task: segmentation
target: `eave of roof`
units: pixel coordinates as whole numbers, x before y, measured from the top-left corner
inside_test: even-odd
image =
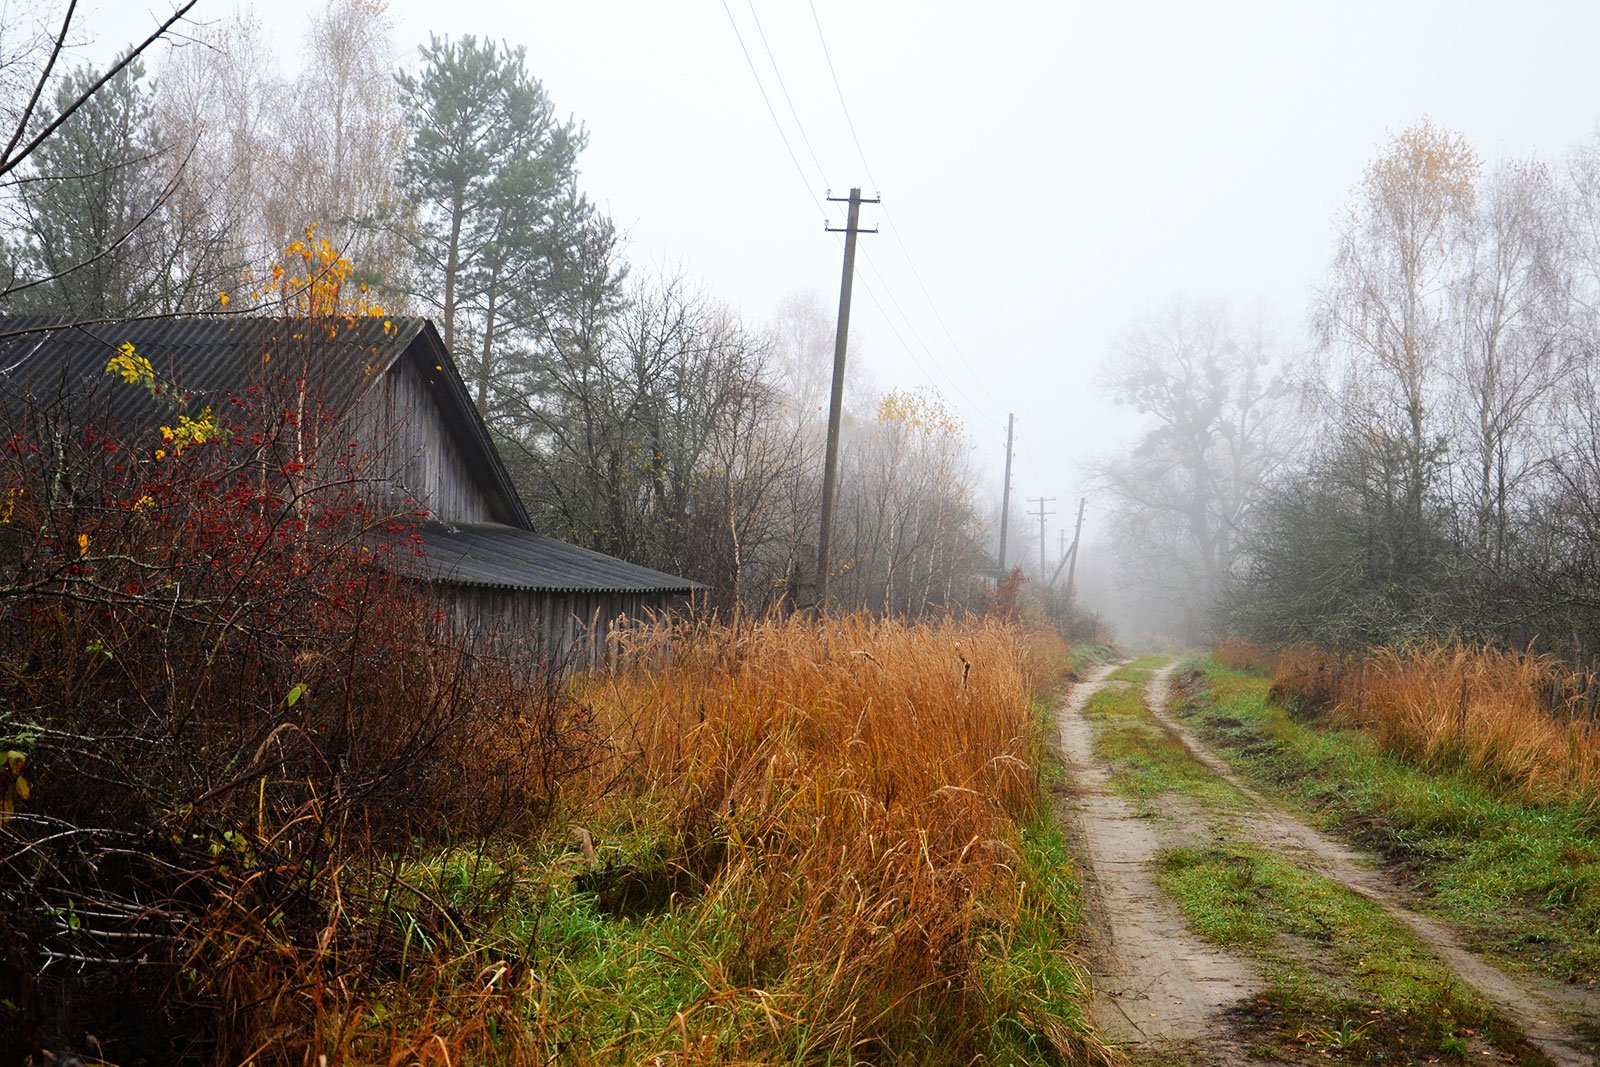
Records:
[[[581,593],[647,593],[688,595],[701,588],[698,583],[503,524],[449,524],[426,521],[418,526],[424,554],[419,557],[395,556],[399,570],[454,585],[521,591]]]

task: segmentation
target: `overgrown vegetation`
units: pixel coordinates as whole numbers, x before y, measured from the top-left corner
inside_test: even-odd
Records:
[[[1563,800],[1600,808],[1600,720],[1594,718],[1594,678],[1568,669],[1551,657],[1455,644],[1426,644],[1395,649],[1382,647],[1362,656],[1338,657],[1301,649],[1277,658],[1272,692],[1298,710],[1366,731],[1385,748],[1430,768],[1461,768],[1534,800]]]
[[[603,880],[649,870],[654,855],[666,871],[700,870],[665,921],[713,923],[730,933],[729,953],[709,945],[693,966],[704,996],[759,985],[788,1021],[731,1028],[720,1041],[723,1056],[965,1062],[978,1053],[1004,1058],[1049,1053],[1078,1062],[1095,1054],[1080,1004],[1087,982],[1057,947],[1069,941],[1076,908],[1061,872],[1068,868],[1059,838],[1042,820],[1027,694],[1065,664],[1065,648],[995,623],[917,627],[850,617],[815,626],[799,621],[651,632],[632,648],[631,665],[595,681],[585,694],[605,721],[625,724],[612,793],[589,825],[602,844],[624,828],[648,827],[655,846],[643,856],[617,855],[597,870]],[[615,1051],[631,1062],[654,1048],[647,1039],[621,1034]]]
[[[4,879],[11,946],[5,1009],[49,1049],[85,1049],[108,1061],[299,1063],[319,1055],[354,1062],[448,1056],[451,1062],[841,1062],[1105,1062],[1086,1013],[1087,977],[1069,954],[1079,913],[1071,861],[1041,799],[1040,739],[1030,722],[1029,694],[1058,680],[1067,658],[1059,639],[996,621],[916,625],[858,617],[664,625],[635,632],[623,663],[562,690],[468,685],[440,667],[440,646],[388,635],[337,613],[269,648],[243,687],[235,651],[191,665],[178,692],[140,673],[162,663],[125,635],[105,643],[93,609],[66,610],[57,655],[11,677],[37,708],[25,724],[8,718],[4,746],[25,747],[33,790],[1,828]],[[494,695],[509,709],[547,706],[561,734],[567,763],[528,766],[522,793],[486,797],[508,744],[469,730]],[[87,658],[94,671],[47,706],[43,689]],[[302,657],[303,640],[329,650],[330,677]],[[181,625],[170,640],[207,647]],[[435,731],[413,745],[412,719]],[[209,714],[183,717],[197,699]]]
[[[1286,705],[1271,695],[1274,683],[1260,672],[1260,652],[1245,651],[1251,671],[1212,664],[1205,669],[1205,686],[1179,710],[1186,720],[1243,774],[1296,802],[1385,855],[1409,872],[1432,905],[1471,934],[1476,942],[1514,966],[1541,970],[1556,978],[1592,984],[1600,979],[1600,834],[1591,800],[1579,798],[1559,780],[1540,778],[1552,788],[1530,791],[1526,782],[1480,769],[1458,758],[1418,760],[1424,750],[1386,744],[1383,734],[1360,727],[1358,717],[1321,717],[1312,708],[1332,709],[1327,703]],[[1312,696],[1295,657],[1284,657],[1286,677],[1303,679],[1301,691]]]
[[[601,753],[588,711],[541,674],[451,632],[425,590],[396,578],[394,561],[416,551],[414,501],[385,508],[323,387],[344,379],[322,373],[331,352],[379,343],[391,327],[380,310],[344,287],[348,263],[320,241],[274,275],[290,317],[254,322],[263,373],[238,391],[205,403],[180,388],[170,355],[108,345],[103,366],[46,368],[39,393],[14,380],[3,401],[0,494],[0,750],[7,754],[0,825],[0,1021],[21,1049],[75,1050],[113,1062],[229,1062],[301,1048],[321,1028],[352,1025],[339,1006],[349,987],[403,967],[411,944],[383,934],[383,917],[412,889],[400,867],[378,861],[418,840],[537,827],[556,810],[562,785]],[[456,924],[457,915],[440,904],[429,923]]]

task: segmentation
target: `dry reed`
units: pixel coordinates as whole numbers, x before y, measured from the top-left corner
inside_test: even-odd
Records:
[[[1358,726],[1372,734],[1383,746],[1427,766],[1460,767],[1512,789],[1529,799],[1573,801],[1600,806],[1600,726],[1576,709],[1578,696],[1589,688],[1551,657],[1455,644],[1433,644],[1394,649],[1380,648],[1360,657],[1343,660],[1301,649],[1282,655],[1275,677],[1274,692],[1294,699],[1308,711],[1326,711],[1334,721]]]
[[[1271,673],[1276,670],[1278,663],[1278,650],[1236,635],[1229,635],[1216,642],[1211,654],[1215,661],[1231,669]]]

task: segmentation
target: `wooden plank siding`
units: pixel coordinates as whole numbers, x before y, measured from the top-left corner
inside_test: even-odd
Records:
[[[617,652],[616,636],[622,627],[680,605],[686,599],[677,595],[629,593],[576,593],[529,591],[474,587],[445,587],[449,612],[457,632],[492,643],[500,653],[526,659],[532,668],[586,669],[605,665]]]
[[[455,435],[442,414],[434,383],[413,351],[397,359],[364,396],[352,414],[355,437],[370,454],[371,470],[385,481],[386,506],[405,512],[408,497],[427,509],[433,519],[448,523],[516,523],[516,517],[502,513],[469,465]],[[588,669],[606,664],[616,650],[613,632],[626,620],[644,619],[647,612],[662,613],[687,600],[682,595],[647,592],[580,592],[502,588],[458,583],[443,579],[429,584],[456,633],[526,661],[533,668]]]
[[[446,423],[432,387],[421,372],[414,358],[403,354],[369,389],[352,414],[353,439],[360,442],[367,460],[386,482],[384,504],[398,511],[409,511],[404,502],[408,496],[441,521],[459,523],[515,521],[497,512]]]

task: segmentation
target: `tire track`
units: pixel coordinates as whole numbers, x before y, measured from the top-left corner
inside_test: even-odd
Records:
[[[1155,720],[1188,749],[1195,758],[1251,801],[1255,810],[1231,814],[1230,821],[1257,844],[1280,851],[1372,902],[1405,926],[1559,1067],[1590,1067],[1597,1062],[1594,1051],[1560,1019],[1561,1013],[1573,1013],[1582,1018],[1600,1018],[1600,997],[1584,991],[1512,976],[1467,948],[1452,928],[1411,909],[1408,895],[1382,871],[1375,859],[1326,835],[1287,813],[1241,778],[1167,711],[1175,661],[1153,675],[1146,688],[1146,706]]]
[[[1131,1044],[1196,1042],[1231,1063],[1232,1036],[1222,1012],[1262,987],[1252,965],[1195,935],[1155,880],[1155,856],[1172,842],[1157,821],[1139,816],[1128,802],[1108,789],[1108,770],[1094,758],[1092,729],[1082,713],[1089,700],[1107,685],[1107,677],[1118,664],[1102,667],[1075,686],[1056,714],[1061,748],[1076,788],[1072,807],[1083,861],[1094,959],[1095,1019],[1111,1040]]]

